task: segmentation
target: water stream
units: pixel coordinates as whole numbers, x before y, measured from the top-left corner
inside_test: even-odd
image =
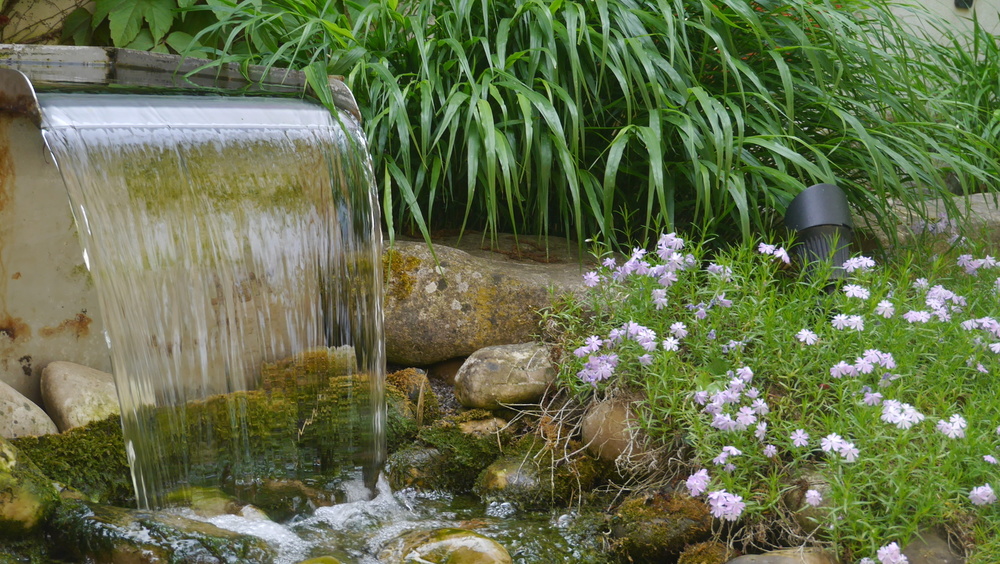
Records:
[[[264,484],[288,480],[331,491],[360,478],[371,492],[384,459],[383,349],[381,299],[381,233],[368,153],[357,123],[346,113],[336,117],[320,106],[293,99],[112,94],[40,93],[44,137],[64,178],[87,265],[98,295],[122,411],[124,435],[140,509],[185,506],[195,488],[216,487],[246,503],[255,503]]]

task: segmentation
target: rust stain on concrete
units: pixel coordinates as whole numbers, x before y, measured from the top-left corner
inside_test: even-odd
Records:
[[[31,338],[31,331],[29,326],[20,318],[15,318],[7,314],[5,314],[0,317],[0,341],[6,339],[12,342],[27,340]]]
[[[57,327],[44,327],[38,331],[42,337],[50,337],[58,334],[67,333],[73,333],[77,339],[85,337],[89,334],[89,325],[93,322],[92,318],[81,312],[72,318],[64,320]]]

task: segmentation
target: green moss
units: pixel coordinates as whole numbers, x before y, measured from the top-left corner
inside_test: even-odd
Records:
[[[416,277],[413,273],[421,266],[421,260],[415,257],[403,254],[391,248],[385,251],[382,256],[384,284],[387,298],[398,300],[403,300],[410,296],[416,283]]]
[[[413,407],[407,395],[391,384],[387,384],[385,392],[387,408],[386,427],[386,441],[388,453],[394,452],[411,442],[416,438],[419,429],[417,425]]]
[[[120,418],[116,415],[58,434],[15,438],[10,441],[39,468],[44,468],[44,474],[53,480],[82,492],[91,500],[120,505],[129,505],[135,503],[130,471],[126,457]]]
[[[419,433],[418,442],[441,451],[444,463],[442,480],[449,491],[466,492],[472,489],[476,476],[501,454],[501,446],[509,441],[509,435],[501,434],[499,438],[495,435],[480,437],[464,433],[453,419],[447,418],[431,426],[422,428]]]
[[[392,386],[406,394],[414,409],[414,415],[418,426],[430,424],[441,418],[441,409],[437,396],[433,391],[427,376],[424,371],[413,368],[407,368],[387,375],[387,384]]]
[[[738,552],[730,548],[725,544],[713,541],[709,541],[688,546],[681,554],[678,559],[677,564],[724,564],[740,555]]]

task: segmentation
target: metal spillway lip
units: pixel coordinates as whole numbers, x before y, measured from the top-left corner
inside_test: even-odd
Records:
[[[70,127],[78,129],[95,128],[170,128],[174,127],[208,129],[232,128],[247,129],[265,128],[270,129],[304,129],[329,127],[331,123],[327,110],[317,104],[297,99],[218,96],[191,96],[124,94],[70,94],[45,92],[36,94],[42,111],[42,128],[47,129]]]

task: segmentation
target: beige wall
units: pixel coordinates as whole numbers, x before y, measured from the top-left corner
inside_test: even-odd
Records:
[[[9,19],[9,24],[0,27],[0,43],[15,43],[34,44],[39,43],[52,44],[59,43],[64,18],[78,7],[89,6],[93,11],[93,0],[0,0],[0,12]]]

